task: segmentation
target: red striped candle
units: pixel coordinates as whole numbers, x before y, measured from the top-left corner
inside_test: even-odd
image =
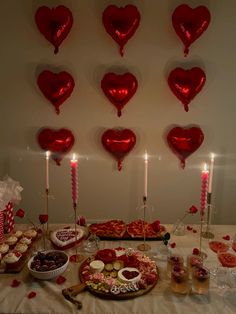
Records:
[[[204,164],[204,168],[201,173],[201,189],[200,206],[200,212],[201,216],[203,216],[205,212],[207,199],[207,193],[208,187],[209,173],[208,169],[207,164]]]
[[[74,205],[77,204],[78,196],[78,172],[78,162],[75,156],[75,154],[73,154],[73,157],[70,163],[71,167],[71,175],[72,193],[72,200]]]

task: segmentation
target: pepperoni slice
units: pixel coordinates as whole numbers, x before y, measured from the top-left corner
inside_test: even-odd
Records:
[[[236,256],[234,254],[228,253],[220,253],[218,256],[219,261],[221,262],[222,266],[231,268],[236,267]]]
[[[229,248],[228,245],[222,242],[218,241],[210,241],[209,244],[210,249],[214,252],[216,253],[221,252],[227,252]]]

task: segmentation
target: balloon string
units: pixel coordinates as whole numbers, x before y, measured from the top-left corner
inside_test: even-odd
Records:
[[[59,107],[55,107],[57,108],[55,110],[58,115],[60,114],[60,110]]]
[[[121,109],[118,109],[117,115],[119,116],[117,117],[121,117],[122,114]]]
[[[181,159],[181,168],[184,169],[185,169],[185,160],[183,159]]]
[[[55,54],[57,54],[59,50],[58,46],[55,46],[54,53]]]
[[[189,110],[188,104],[184,104],[184,109],[187,113]]]
[[[124,54],[124,46],[122,46],[124,45],[120,46],[120,54],[123,58]]]
[[[61,164],[61,159],[56,157],[54,158],[53,158],[58,166],[62,165]]]
[[[121,171],[122,169],[122,161],[119,160],[118,163],[118,171]]]
[[[184,50],[184,56],[187,57],[189,52],[189,47],[187,45]]]

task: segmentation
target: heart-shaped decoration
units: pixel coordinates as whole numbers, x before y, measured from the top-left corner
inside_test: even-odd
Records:
[[[39,7],[35,15],[35,21],[39,30],[50,43],[52,43],[55,48],[54,53],[58,53],[59,47],[60,45],[67,36],[73,24],[73,16],[71,12],[67,7],[60,5],[55,8],[51,8],[51,9],[46,6]]]
[[[40,130],[37,136],[37,139],[39,144],[42,149],[46,151],[50,151],[52,154],[53,158],[56,162],[59,166],[62,159],[62,155],[63,155],[70,151],[74,144],[75,140],[73,133],[69,130],[64,128],[58,130],[54,130],[47,128],[43,128],[45,129]]]
[[[193,9],[187,5],[184,4],[177,7],[174,11],[172,15],[172,24],[177,34],[183,43],[185,47],[184,52],[185,56],[187,56],[189,52],[189,48],[192,43],[201,36],[204,31],[208,28],[211,18],[209,10],[204,6],[199,6]]]
[[[57,114],[61,113],[59,108],[62,103],[64,103],[65,100],[70,97],[70,96],[73,91],[75,85],[73,77],[67,72],[63,71],[59,73],[54,73],[48,70],[45,70],[39,74],[37,81],[37,83],[41,91],[48,100],[52,103],[55,108]]]
[[[133,131],[129,129],[109,129],[103,133],[101,140],[104,147],[108,152],[112,154],[117,161],[118,163],[118,170],[120,171],[122,168],[122,162],[125,156],[132,150],[135,145],[136,141],[136,137]]]
[[[64,250],[72,247],[77,243],[80,242],[84,235],[84,230],[78,227],[77,228],[76,232],[77,234],[77,242],[76,242],[75,233],[75,229],[61,229],[53,231],[50,235],[50,238],[53,243],[58,249],[62,249]]]
[[[202,131],[199,127],[189,127],[184,128],[180,127],[174,127],[168,132],[167,136],[167,140],[168,144],[171,149],[177,156],[180,160],[181,164],[181,166],[184,170],[185,164],[185,159],[198,149],[201,145],[204,139],[204,135]]]
[[[197,67],[193,67],[192,69],[188,70],[183,69],[181,68],[177,68],[171,71],[168,78],[168,83],[170,88],[176,97],[183,103],[185,111],[188,112],[189,108],[188,105],[195,96],[200,92],[204,85],[206,80],[206,76],[204,72],[201,68]]]
[[[121,114],[121,111],[128,101],[132,98],[136,91],[138,86],[138,83],[136,78],[134,75],[130,73],[126,73],[122,75],[120,75],[113,73],[106,73],[101,82],[101,87],[104,93],[109,100],[117,109],[117,113],[120,118]]]
[[[103,23],[106,30],[109,35],[117,42],[120,47],[120,53],[122,57],[124,54],[124,47],[128,40],[133,36],[139,25],[140,21],[140,14],[136,6],[132,5],[128,5],[124,7],[118,7],[114,5],[110,5],[104,10],[103,15]]]

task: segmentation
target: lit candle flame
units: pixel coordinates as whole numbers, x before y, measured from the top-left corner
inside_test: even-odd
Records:
[[[145,153],[144,157],[145,161],[148,161],[148,155],[146,150]]]
[[[215,156],[215,154],[213,153],[209,154],[211,155],[211,160],[213,163]]]
[[[50,155],[50,151],[46,151],[46,159],[49,159]]]
[[[207,163],[204,163],[203,171],[206,172],[208,171],[208,167]]]
[[[73,152],[72,159],[72,160],[70,161],[75,162],[77,161],[76,156],[75,152],[74,154]]]

